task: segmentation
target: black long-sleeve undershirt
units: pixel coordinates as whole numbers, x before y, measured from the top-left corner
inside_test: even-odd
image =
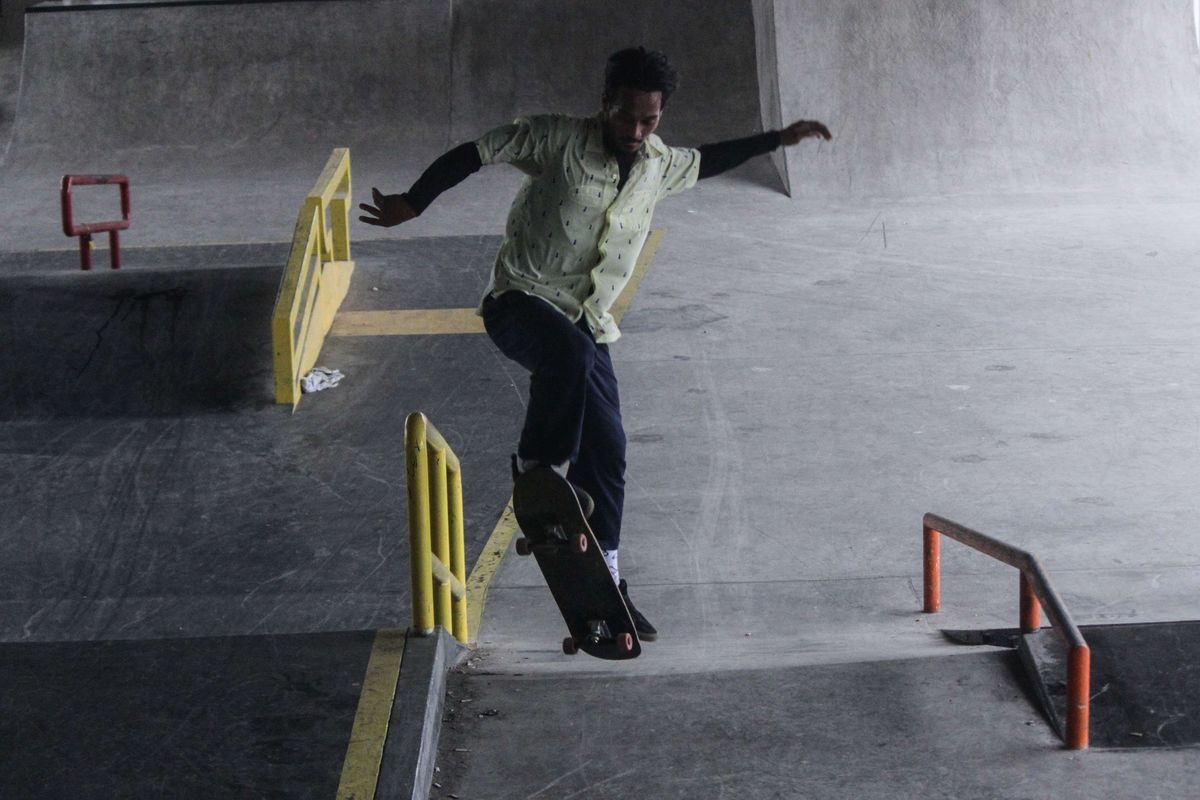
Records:
[[[451,149],[435,160],[423,173],[405,195],[411,207],[419,215],[441,194],[464,180],[483,167],[476,144],[468,142]],[[753,157],[771,152],[781,145],[781,134],[777,130],[756,135],[698,147],[700,153],[699,180],[712,177],[738,166]],[[621,177],[619,185],[623,186],[628,176],[629,162],[621,164]]]
[[[748,137],[720,142],[715,144],[703,145],[698,148],[701,156],[698,180],[715,176],[740,165],[751,158],[771,152],[778,148],[782,142],[780,131],[770,131]]]
[[[424,172],[412,186],[406,194],[410,206],[419,215],[441,194],[464,180],[482,168],[482,162],[477,148],[473,142],[467,142],[452,149],[435,160]]]

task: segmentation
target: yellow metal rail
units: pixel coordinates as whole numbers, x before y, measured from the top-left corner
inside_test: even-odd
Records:
[[[406,423],[406,450],[413,616],[413,629],[422,635],[429,635],[438,624],[451,631],[457,640],[465,644],[469,642],[461,468],[457,458],[441,435],[423,414],[415,412],[408,416]]]
[[[333,151],[313,190],[306,197],[299,215],[287,264],[281,283],[272,319],[276,403],[297,406],[301,396],[300,379],[315,366],[323,343],[339,307],[346,295],[355,264],[350,258],[349,217],[352,200],[351,189],[350,152],[344,147]]]

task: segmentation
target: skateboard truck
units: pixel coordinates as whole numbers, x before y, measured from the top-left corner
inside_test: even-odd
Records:
[[[589,633],[587,638],[589,642],[594,645],[604,641],[613,639],[611,631],[606,621],[600,620],[590,620],[588,624]]]
[[[587,620],[588,632],[584,640],[590,645],[596,646],[606,642],[615,641],[619,650],[624,653],[630,653],[633,648],[633,636],[627,632],[614,637],[608,624],[605,620]],[[564,639],[562,647],[563,651],[566,655],[575,655],[578,651],[580,642],[575,637],[569,636]]]
[[[585,554],[589,546],[587,535],[582,533],[569,537],[561,525],[551,525],[544,528],[546,532],[545,540],[536,544],[524,537],[517,539],[515,543],[515,548],[518,555],[527,556],[541,549],[554,549],[569,546],[575,554]]]

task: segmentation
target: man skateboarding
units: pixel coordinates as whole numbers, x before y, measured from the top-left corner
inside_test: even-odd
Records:
[[[658,631],[629,601],[627,583],[620,578],[618,556],[623,505],[626,441],[609,347],[621,335],[609,310],[631,276],[658,201],[757,156],[813,137],[832,138],[826,126],[816,121],[799,121],[781,130],[695,148],[668,147],[655,133],[676,83],[676,73],[662,53],[634,47],[613,54],[607,61],[600,113],[587,119],[551,114],[524,117],[455,148],[435,160],[406,193],[386,195],[373,188],[373,204],[360,204],[366,224],[390,227],[420,216],[436,197],[488,164],[511,163],[528,176],[512,204],[504,236],[480,310],[488,335],[503,354],[530,371],[529,402],[515,460],[515,473],[552,469],[573,485],[642,641],[654,641]]]

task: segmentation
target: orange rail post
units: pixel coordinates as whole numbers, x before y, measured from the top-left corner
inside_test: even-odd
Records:
[[[1021,570],[1019,577],[1020,628],[1023,633],[1031,633],[1040,629],[1040,606],[1034,589],[1025,572]]]
[[[924,525],[923,534],[924,560],[924,612],[929,613],[936,613],[940,608],[940,539],[938,531]]]
[[[1086,645],[1071,648],[1068,659],[1067,698],[1067,719],[1066,744],[1071,749],[1086,749],[1088,745],[1088,729],[1090,717],[1090,650]]]

